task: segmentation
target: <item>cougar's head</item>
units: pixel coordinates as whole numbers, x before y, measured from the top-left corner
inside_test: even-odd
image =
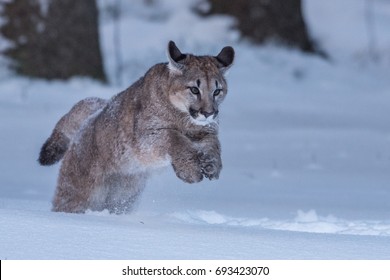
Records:
[[[217,56],[196,56],[189,54],[182,54],[173,41],[170,41],[168,45],[168,66],[170,73],[170,83],[169,98],[171,103],[182,112],[187,113],[190,120],[197,125],[206,125],[217,121],[217,117],[219,112],[219,106],[224,99],[227,93],[227,84],[224,75],[233,62],[234,58],[234,49],[229,46],[223,48]]]

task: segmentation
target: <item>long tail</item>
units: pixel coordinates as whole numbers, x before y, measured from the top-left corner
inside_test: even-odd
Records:
[[[106,106],[107,102],[106,100],[98,98],[87,98],[82,100],[72,107],[72,109],[59,120],[54,129],[51,135],[42,146],[39,156],[38,161],[41,165],[51,165],[61,160],[75,136],[78,132],[85,121],[92,115]]]

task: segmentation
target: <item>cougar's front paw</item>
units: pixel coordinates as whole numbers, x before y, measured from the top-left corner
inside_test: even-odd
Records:
[[[188,162],[186,164],[179,166],[175,164],[172,164],[172,165],[177,176],[179,178],[184,181],[188,183],[195,183],[199,182],[203,180],[203,175],[198,163]]]
[[[211,180],[218,179],[219,177],[220,172],[222,168],[222,164],[220,158],[217,156],[212,154],[208,154],[201,152],[200,152],[198,156],[199,157],[202,174],[207,178]]]

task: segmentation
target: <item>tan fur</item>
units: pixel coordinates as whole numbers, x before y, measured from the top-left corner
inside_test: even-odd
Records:
[[[234,53],[232,47],[225,47],[218,56],[197,56],[181,53],[174,43],[170,42],[168,48],[169,63],[156,64],[141,78],[131,86],[108,101],[97,99],[82,100],[66,115],[60,120],[53,132],[42,148],[39,161],[43,164],[53,164],[53,160],[46,160],[45,155],[55,154],[55,149],[49,149],[62,139],[65,150],[53,204],[53,211],[82,213],[88,209],[100,211],[106,209],[113,213],[129,212],[133,207],[136,199],[143,190],[147,178],[154,169],[172,164],[177,176],[184,181],[190,183],[200,182],[204,177],[217,180],[222,166],[218,136],[218,107],[227,93],[227,86],[223,74],[233,61]],[[58,159],[63,155],[53,157]]]

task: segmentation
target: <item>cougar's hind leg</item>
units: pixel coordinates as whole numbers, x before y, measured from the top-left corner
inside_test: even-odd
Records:
[[[137,206],[138,199],[142,192],[145,186],[147,175],[144,173],[139,173],[135,174],[128,175],[120,174],[113,174],[106,178],[105,183],[104,183],[108,189],[106,201],[106,207],[110,213],[121,214],[128,213],[132,211]]]
[[[88,160],[82,159],[77,156],[77,152],[71,147],[69,151],[66,154],[61,165],[60,172],[58,179],[57,186],[53,200],[53,206],[52,210],[57,212],[83,213],[88,209],[90,209],[94,206],[99,206],[98,198],[100,201],[101,209],[95,209],[98,210],[103,210],[103,207],[105,199],[105,193],[99,196],[95,195],[99,192],[101,188],[104,193],[102,174],[101,170],[96,170],[96,165],[92,164]]]

